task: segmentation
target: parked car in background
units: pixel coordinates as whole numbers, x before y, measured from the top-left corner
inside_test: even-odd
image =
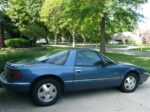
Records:
[[[129,64],[118,63],[101,54],[96,51],[88,49],[71,49],[69,50],[63,51],[53,55],[46,55],[36,59],[30,60],[25,59],[15,63],[10,62],[6,63],[4,72],[0,76],[0,82],[2,86],[10,90],[21,92],[30,92],[35,103],[36,104],[42,106],[46,106],[54,104],[59,98],[64,90],[65,92],[81,90],[94,89],[108,87],[119,87],[122,91],[127,93],[132,92],[137,88],[138,84],[140,84],[147,80],[149,76],[148,72],[141,67]]]
[[[113,45],[119,44],[119,42],[114,40],[112,40],[107,43],[111,44],[115,44]]]

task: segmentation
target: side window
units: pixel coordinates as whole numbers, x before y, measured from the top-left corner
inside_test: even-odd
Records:
[[[49,58],[46,62],[52,64],[58,65],[62,65],[65,64],[66,61],[68,57],[69,51],[65,51],[58,53],[51,56]]]
[[[76,66],[97,66],[102,65],[102,61],[97,53],[92,51],[78,51],[77,53],[76,62]]]
[[[103,56],[101,56],[102,59],[104,64],[107,65],[114,64],[114,62],[107,58]]]

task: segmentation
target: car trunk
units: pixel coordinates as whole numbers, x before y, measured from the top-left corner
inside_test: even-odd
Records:
[[[7,63],[6,64],[4,70],[5,78],[6,78],[8,82],[13,82],[18,79],[21,75],[21,73],[17,66],[14,66],[14,64],[9,62]],[[20,76],[19,77],[19,75],[20,75]]]

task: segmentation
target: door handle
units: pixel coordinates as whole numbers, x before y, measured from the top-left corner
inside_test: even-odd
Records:
[[[76,73],[79,73],[83,70],[76,70]]]

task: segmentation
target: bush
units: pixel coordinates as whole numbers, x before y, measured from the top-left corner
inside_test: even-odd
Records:
[[[136,45],[136,44],[135,40],[131,39],[128,40],[128,45]]]
[[[21,38],[14,38],[12,39],[8,39],[4,41],[4,42],[7,47],[16,48],[21,48],[28,47],[32,44],[29,43],[32,43],[28,40]]]

